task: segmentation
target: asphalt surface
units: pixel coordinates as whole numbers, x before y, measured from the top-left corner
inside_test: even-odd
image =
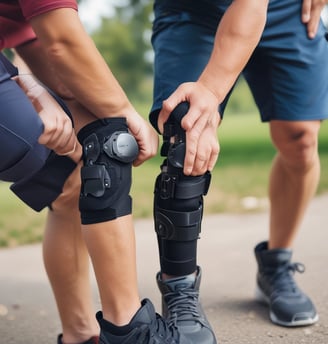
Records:
[[[201,288],[201,297],[203,306],[216,333],[219,343],[241,344],[245,343],[258,344],[298,344],[303,343],[328,344],[328,193],[314,199],[304,219],[300,233],[295,244],[294,260],[306,264],[306,273],[295,275],[300,285],[312,298],[317,308],[320,318],[318,323],[312,326],[290,329],[274,325],[270,322],[267,308],[254,300],[255,273],[256,269],[253,248],[258,242],[267,238],[267,229],[268,217],[266,211],[254,214],[238,215],[225,214],[205,216],[202,228],[202,237],[199,243],[199,262],[203,270],[203,278]],[[0,250],[0,344],[55,344],[57,334],[61,331],[55,305],[43,266],[40,245],[27,246]],[[158,268],[157,247],[152,220],[136,220],[136,228],[140,292],[142,297],[151,298],[158,312],[160,309],[160,297],[156,286],[155,277]],[[96,309],[99,305],[95,281],[92,277]]]

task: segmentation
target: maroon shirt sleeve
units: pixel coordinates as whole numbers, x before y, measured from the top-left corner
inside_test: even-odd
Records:
[[[13,48],[28,41],[36,38],[35,34],[28,22],[28,20],[40,14],[59,8],[71,8],[77,10],[77,2],[74,0],[14,0],[12,1],[0,2],[0,50],[7,48]]]
[[[26,19],[29,20],[35,16],[42,14],[55,9],[64,8],[71,8],[76,10],[78,9],[77,2],[74,0],[18,0],[19,3],[23,14]]]
[[[35,34],[32,29],[29,23],[25,19],[22,12],[20,7],[18,1],[10,1],[6,2],[0,2],[0,50],[7,48],[13,48],[31,40],[35,39]]]

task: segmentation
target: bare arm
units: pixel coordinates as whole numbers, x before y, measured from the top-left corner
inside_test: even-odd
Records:
[[[138,141],[140,153],[134,165],[138,165],[156,154],[158,143],[156,132],[151,128],[150,124],[139,115],[129,101],[125,93],[101,56],[93,42],[84,29],[75,10],[68,8],[62,8],[31,18],[31,24],[41,44],[45,50],[50,63],[53,67],[59,79],[77,101],[98,118],[122,116],[126,117],[129,128]]]
[[[268,0],[235,0],[228,9],[222,19],[217,30],[214,47],[209,62],[197,81],[193,83],[184,83],[164,102],[159,121],[159,128],[161,128],[176,105],[183,101],[187,101],[191,104],[189,111],[182,121],[182,126],[187,132],[187,149],[184,167],[184,174],[202,174],[213,168],[218,156],[219,149],[216,132],[219,122],[218,105],[222,102],[250,57],[260,38],[265,25]]]
[[[249,59],[254,49],[258,43],[264,28],[266,17],[267,1],[251,0],[235,0],[228,9],[221,21],[217,31],[214,48],[209,62],[199,79],[199,82],[207,86],[217,98],[220,103],[221,103],[229,91],[238,76]]]
[[[121,115],[122,109],[127,109],[132,107],[127,98],[124,92],[111,72],[89,36],[84,29],[75,10],[68,8],[62,8],[42,14],[31,19],[31,24],[38,38],[45,49],[50,62],[54,67],[59,77],[72,93],[76,99],[78,99],[88,108],[97,109],[96,117],[107,117],[112,115],[108,113],[110,111],[114,116]]]
[[[80,145],[79,145],[70,119],[60,106],[48,92],[46,89],[36,82],[32,76],[28,75],[20,75],[14,78],[17,83],[22,89],[31,101],[35,109],[38,113],[44,125],[44,131],[39,139],[39,143],[44,145],[53,150],[60,155],[69,155],[76,163],[80,160],[82,152]]]

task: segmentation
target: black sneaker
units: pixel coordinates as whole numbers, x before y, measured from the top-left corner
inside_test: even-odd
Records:
[[[311,325],[318,321],[318,316],[315,308],[309,297],[300,290],[295,281],[293,276],[295,272],[303,273],[305,270],[304,265],[299,263],[291,263],[292,251],[287,249],[276,249],[268,250],[268,242],[262,242],[255,247],[255,254],[258,265],[257,282],[257,287],[256,296],[259,301],[264,301],[269,305],[270,311],[270,317],[273,323],[284,326],[291,327]]]
[[[153,305],[150,300],[146,299],[142,301],[142,306],[135,315],[128,325],[131,329],[130,333],[123,335],[113,334],[112,332],[113,325],[103,319],[102,312],[98,312],[96,316],[101,328],[100,338],[99,343],[102,344],[192,344],[182,337],[178,332],[177,328],[168,325],[160,315],[156,313]]]
[[[200,344],[216,344],[217,342],[213,331],[205,315],[199,300],[199,290],[201,279],[201,269],[198,267],[196,278],[192,275],[184,276],[164,281],[161,280],[161,274],[157,273],[157,283],[162,295],[162,314],[164,318],[168,320],[169,324],[176,326],[183,335],[190,340],[191,343]]]
[[[86,341],[82,343],[79,344],[98,344],[99,342],[99,338],[100,337],[97,336],[93,337]],[[63,344],[62,339],[62,334],[60,334],[57,339],[57,344]]]

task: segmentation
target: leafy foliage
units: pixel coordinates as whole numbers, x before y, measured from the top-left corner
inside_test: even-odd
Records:
[[[130,0],[125,2],[125,5],[117,5],[115,8],[116,15],[112,17],[103,17],[100,28],[93,33],[92,37],[97,47],[118,80],[124,89],[130,97],[140,93],[141,85],[145,78],[150,77],[152,70],[152,62],[149,56],[151,54],[150,35],[151,22],[150,18],[152,10],[151,2],[147,1],[138,1]]]

